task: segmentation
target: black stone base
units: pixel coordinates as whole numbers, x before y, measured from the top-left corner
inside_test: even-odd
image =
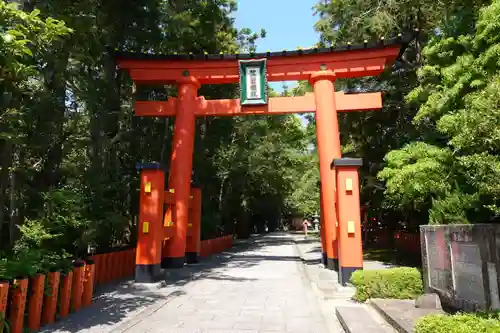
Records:
[[[322,255],[322,261],[321,261],[324,266],[326,267],[327,265],[327,253],[323,252]]]
[[[330,270],[333,270],[338,271],[339,262],[338,258],[327,258],[327,263],[325,267],[326,268]]]
[[[168,269],[174,269],[183,268],[184,266],[185,258],[183,257],[163,257],[161,263],[161,268]]]
[[[188,264],[192,264],[197,263],[199,262],[198,253],[196,252],[186,252],[185,255],[186,261]]]
[[[344,286],[348,283],[349,283],[351,277],[354,272],[358,270],[362,270],[364,268],[360,267],[340,267],[339,278],[339,283]]]
[[[160,277],[161,271],[161,265],[159,264],[151,264],[149,265],[136,265],[135,274],[135,282],[140,283],[153,283],[158,281]]]

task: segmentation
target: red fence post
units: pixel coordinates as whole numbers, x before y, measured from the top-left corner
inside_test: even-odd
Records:
[[[8,299],[9,287],[10,286],[8,281],[0,281],[0,333],[4,332],[3,331],[4,325],[4,321],[6,318],[6,311]]]
[[[200,241],[200,257],[204,257],[204,241]]]
[[[121,251],[116,251],[118,252],[114,252],[113,261],[113,271],[114,273],[113,280],[119,280],[121,277],[121,266],[123,261],[122,259],[122,255]]]
[[[127,254],[128,253],[124,250],[121,250],[123,251],[120,251],[120,269],[119,267],[120,278],[123,279],[126,275]]]
[[[73,271],[74,272],[73,277],[72,285],[71,300],[71,305],[72,311],[76,311],[80,310],[82,302],[83,286],[85,267],[85,263],[81,262],[76,262]]]
[[[127,275],[127,269],[128,251],[126,250],[122,250],[121,253],[121,261],[120,274],[122,279],[126,277]]]
[[[106,274],[107,278],[107,282],[112,282],[115,280],[116,276],[116,252],[110,252],[112,253],[108,253],[107,270]]]
[[[70,305],[72,286],[73,277],[73,273],[71,270],[61,277],[61,284],[60,303],[59,314],[62,318],[68,316],[70,309]]]
[[[119,279],[120,277],[120,269],[121,255],[120,251],[117,251],[113,253],[113,281],[115,281]]]
[[[96,255],[92,257],[94,259],[92,259],[94,263],[94,287],[99,284],[99,273],[101,269],[101,264],[102,256],[100,255]]]
[[[125,273],[127,278],[133,276],[135,262],[132,249],[130,249],[126,251],[126,261],[125,266],[126,264],[126,269]]]
[[[42,324],[47,325],[45,324],[50,324],[55,322],[55,317],[57,306],[59,288],[60,276],[60,272],[50,272],[47,276],[48,282],[48,286],[50,294],[44,295],[44,301],[42,315]]]
[[[92,260],[88,260],[86,265],[85,266],[85,277],[84,281],[83,290],[82,305],[84,306],[88,306],[92,304],[92,300],[94,288],[94,284],[95,266],[94,262]]]
[[[208,241],[207,239],[207,255],[209,256],[213,254],[214,254],[214,241],[213,239],[209,239]]]
[[[31,294],[29,295],[28,308],[28,319],[27,328],[32,331],[37,331],[40,329],[42,308],[43,302],[44,291],[45,281],[45,275],[41,274],[38,274],[30,279],[31,287]]]
[[[124,250],[123,252],[122,250],[122,265],[121,272],[122,278],[126,278],[128,275],[128,264],[129,252],[128,250]]]
[[[217,237],[213,239],[212,238],[212,242],[213,254],[215,254],[219,253],[220,246],[219,242],[219,238]]]
[[[136,250],[135,248],[130,250],[130,256],[129,261],[130,259],[129,266],[129,273],[128,273],[130,277],[133,277],[135,273],[135,266],[136,254]]]
[[[114,253],[106,253],[105,255],[106,259],[105,263],[106,263],[105,269],[104,276],[105,283],[108,283],[112,281],[113,279],[113,272],[114,266],[113,268]]]
[[[18,279],[14,280],[14,286],[11,292],[12,296],[11,301],[9,308],[9,315],[10,333],[22,333],[24,328],[24,315],[25,311],[26,301],[28,286],[28,278]]]

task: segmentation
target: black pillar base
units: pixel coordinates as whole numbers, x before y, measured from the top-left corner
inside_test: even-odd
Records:
[[[338,271],[339,263],[339,262],[338,258],[327,258],[327,263],[325,267],[326,268],[330,270],[333,270]]]
[[[197,263],[199,262],[198,253],[196,252],[186,252],[185,255],[186,261],[188,264],[192,264]]]
[[[185,258],[183,257],[163,257],[161,263],[161,268],[168,269],[174,269],[183,268],[184,266]]]
[[[339,275],[339,283],[344,286],[351,281],[350,280],[350,279],[353,273],[358,270],[362,270],[364,268],[360,267],[340,267]]]
[[[323,252],[322,253],[322,261],[321,261],[324,266],[327,267],[327,253]]]
[[[143,265],[145,264],[141,265],[136,265],[135,274],[135,282],[140,283],[153,283],[158,281],[160,277],[161,271],[161,265],[159,264],[151,264]]]

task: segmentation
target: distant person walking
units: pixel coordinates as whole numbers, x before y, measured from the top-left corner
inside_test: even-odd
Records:
[[[303,230],[305,238],[306,240],[307,238],[308,232],[308,228],[310,224],[308,220],[305,218],[303,221]]]

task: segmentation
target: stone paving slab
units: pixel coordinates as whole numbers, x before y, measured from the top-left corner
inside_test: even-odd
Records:
[[[355,290],[352,286],[343,286],[338,283],[338,273],[335,271],[325,269],[321,261],[321,245],[319,239],[310,238],[306,239],[302,236],[295,235],[294,239],[300,256],[305,263],[304,267],[307,277],[314,286],[320,293],[321,298],[335,300],[340,300],[351,303],[351,299],[354,294]]]
[[[183,292],[172,287],[166,287],[161,289],[155,288],[145,288],[135,285],[131,281],[127,281],[119,285],[107,286],[101,289],[99,295],[95,298],[92,306],[85,308],[78,312],[74,313],[52,325],[44,326],[40,332],[44,333],[55,332],[59,333],[88,332],[107,332],[118,326],[123,322],[131,319],[142,311],[155,304],[163,304],[182,294]]]
[[[374,333],[386,333],[386,330],[381,327],[364,308],[360,307],[343,307],[341,306],[336,308],[336,315],[340,322],[346,333],[363,333],[367,332]]]
[[[338,333],[340,329],[331,330],[324,316],[325,312],[304,274],[302,261],[296,250],[292,236],[285,234],[275,234],[263,237],[253,237],[249,243],[201,264],[175,271],[167,271],[164,286],[137,290],[133,284],[125,284],[112,293],[106,294],[92,306],[51,327],[46,327],[43,332],[66,333],[98,333],[189,332],[257,332]],[[333,311],[329,314],[333,317]]]
[[[415,301],[411,300],[380,299],[371,299],[370,302],[374,309],[378,311],[387,321],[387,322],[393,326],[395,330],[401,333],[407,333],[414,332],[414,328],[417,320],[427,315],[436,314],[443,314],[443,310],[415,308]]]

